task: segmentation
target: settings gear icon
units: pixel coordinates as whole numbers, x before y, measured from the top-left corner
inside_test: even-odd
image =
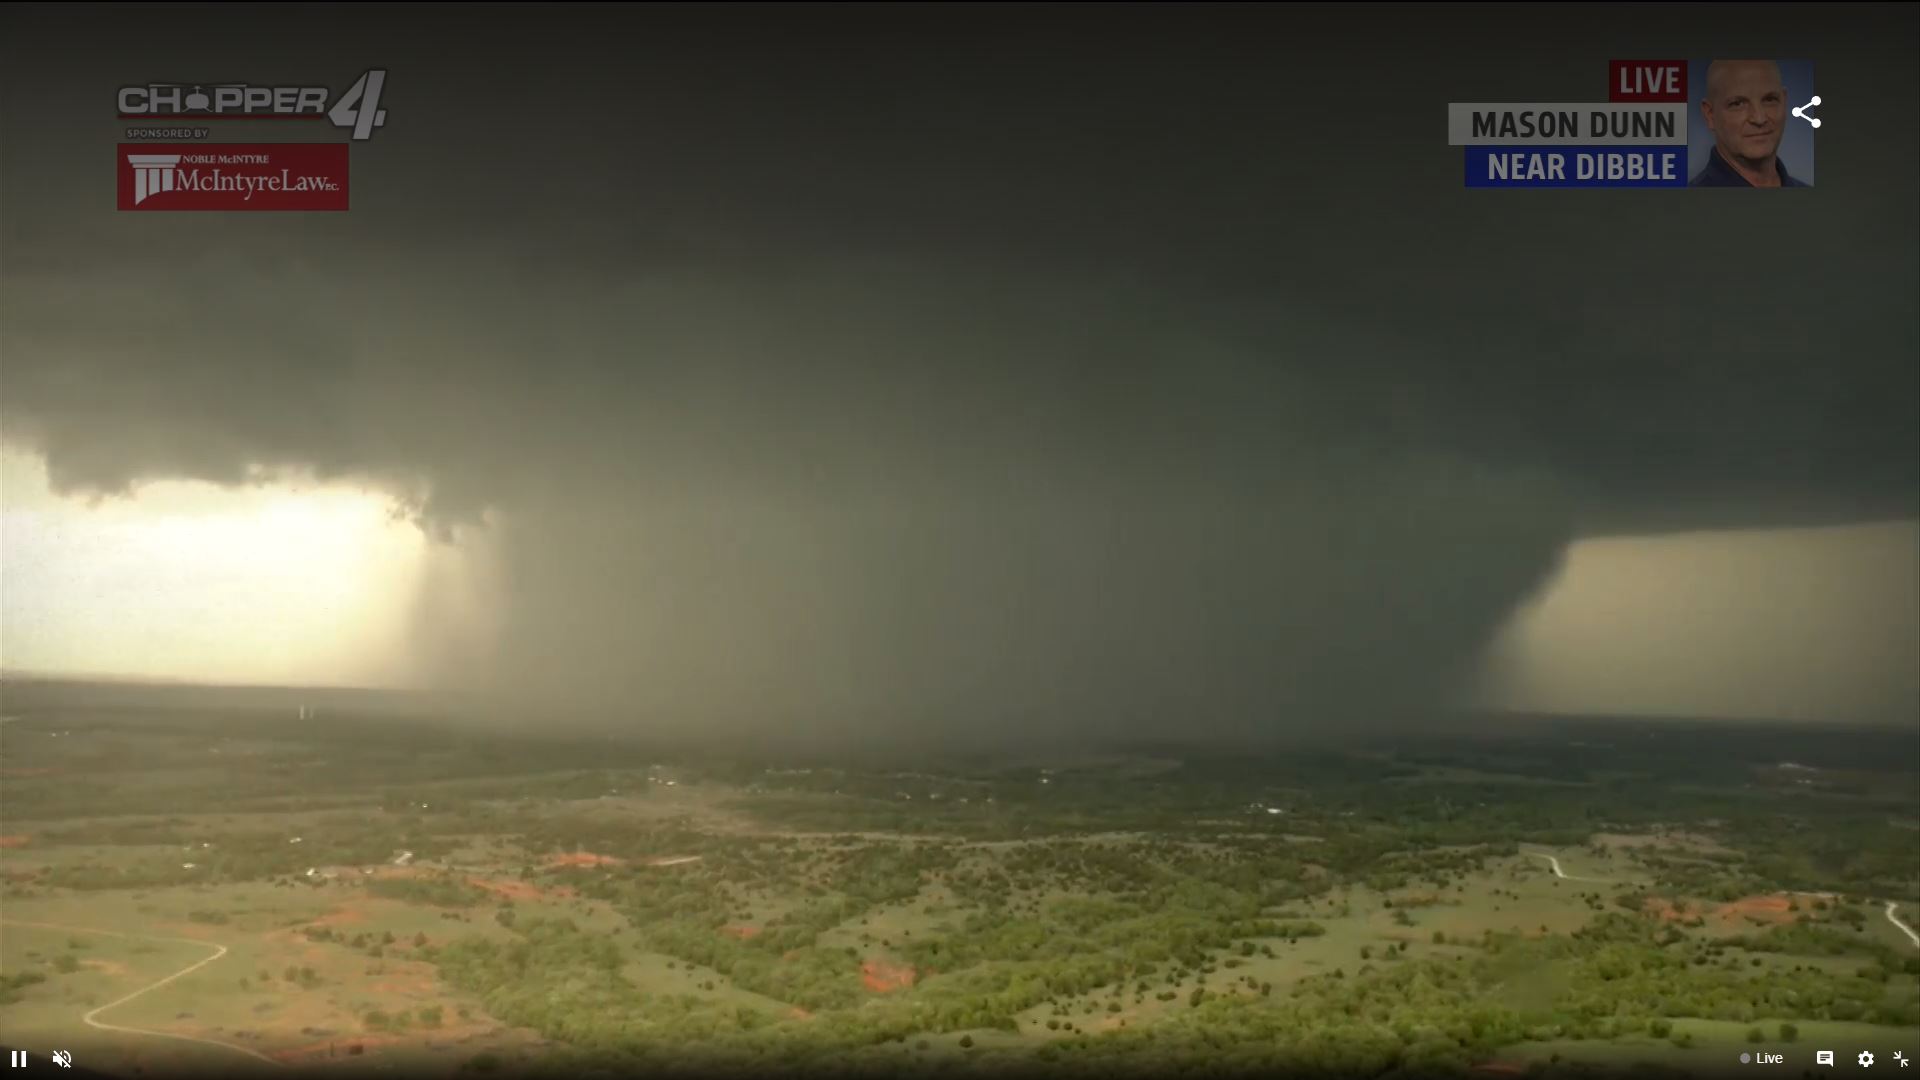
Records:
[[[1857,1060],[1861,1067],[1871,1067],[1874,1063],[1874,1055],[1869,1051],[1863,1051],[1858,1054]]]

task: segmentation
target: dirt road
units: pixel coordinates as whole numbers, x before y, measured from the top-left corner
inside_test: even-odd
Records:
[[[192,973],[226,955],[228,951],[225,946],[194,939],[133,934],[121,932],[63,925],[0,919],[0,926],[10,925],[132,940],[186,945],[214,950],[210,955],[180,970],[149,983],[116,1000],[90,1010],[82,1016],[82,1022],[98,1030],[196,1043],[218,1047],[245,1055],[278,1068],[280,1063],[250,1048],[210,1038],[117,1025],[98,1020],[100,1015]]]
[[[1597,883],[1609,883],[1607,879],[1603,879],[1570,875],[1564,872],[1556,856],[1538,852],[1523,852],[1529,856],[1547,860],[1556,876],[1561,879]]]

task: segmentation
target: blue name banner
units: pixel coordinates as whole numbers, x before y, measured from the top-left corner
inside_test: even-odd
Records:
[[[1664,145],[1640,146],[1591,145],[1587,146],[1469,146],[1465,148],[1466,187],[1503,188],[1687,187],[1687,147]]]

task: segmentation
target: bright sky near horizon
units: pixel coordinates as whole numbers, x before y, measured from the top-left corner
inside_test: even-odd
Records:
[[[428,544],[417,529],[394,516],[382,495],[337,486],[301,488],[278,484],[238,489],[191,481],[154,482],[125,497],[84,500],[53,494],[41,459],[9,450],[0,453],[0,662],[13,671],[146,677],[217,682],[336,685],[392,684],[407,679],[407,623]]]
[[[199,482],[150,483],[129,497],[86,501],[53,494],[40,459],[9,450],[0,457],[0,663],[16,671],[314,685],[405,685],[417,676],[410,621],[435,556],[432,545],[378,493],[338,486],[222,488]],[[1481,696],[1489,704],[1551,711],[1861,721],[1913,720],[1920,692],[1920,525],[1907,523],[1599,538],[1574,543],[1559,574],[1511,620],[1489,649]]]

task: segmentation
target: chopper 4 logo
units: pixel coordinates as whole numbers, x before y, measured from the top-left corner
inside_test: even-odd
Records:
[[[336,98],[325,86],[258,86],[244,83],[206,84],[157,83],[119,88],[117,100],[121,119],[327,119],[334,127],[349,130],[353,141],[366,141],[386,122],[386,110],[380,107],[386,69],[370,69]]]

